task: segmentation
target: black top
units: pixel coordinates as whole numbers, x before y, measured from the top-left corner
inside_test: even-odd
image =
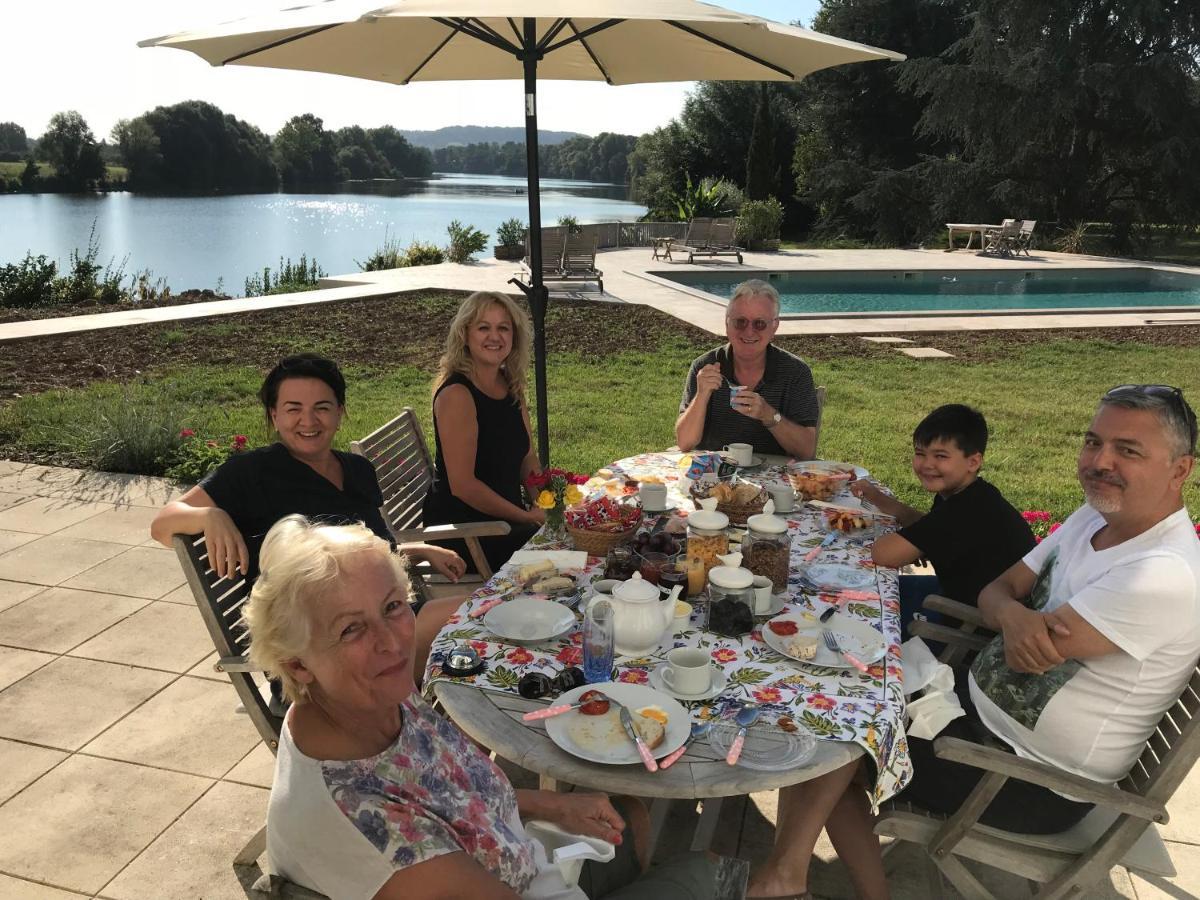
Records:
[[[1032,530],[1020,514],[993,485],[980,477],[965,488],[947,499],[936,495],[930,512],[914,523],[896,532],[919,549],[935,568],[942,594],[960,602],[975,606],[982,589],[1020,559],[1037,544]]]
[[[521,467],[531,447],[520,404],[510,396],[495,399],[482,392],[464,375],[455,372],[440,386],[434,397],[435,406],[438,395],[450,385],[463,385],[469,390],[475,406],[477,426],[477,441],[474,476],[500,496],[519,507],[524,507],[521,488]],[[434,422],[436,453],[435,480],[426,498],[424,509],[424,523],[428,525],[493,520],[496,516],[477,511],[451,493],[445,465],[440,432],[435,415]]]
[[[731,406],[729,384],[736,383],[731,347],[727,344],[698,357],[692,364],[686,381],[679,412],[683,413],[697,393],[696,378],[700,369],[714,362],[718,363],[726,380],[709,398],[703,433],[697,448],[718,451],[732,442],[750,443],[758,453],[787,455],[770,430],[759,422],[738,412]],[[811,370],[799,357],[769,343],[767,350],[763,380],[751,388],[787,419],[797,424],[811,427],[817,424],[819,411]]]
[[[343,490],[293,456],[280,442],[267,447],[231,456],[227,461],[204,477],[199,483],[218,507],[227,512],[243,536],[250,554],[250,577],[257,577],[259,552],[267,532],[279,519],[292,514],[300,514],[337,525],[361,522],[377,535],[391,542],[392,538],[380,511],[382,496],[373,465],[365,457],[333,450],[343,469]]]

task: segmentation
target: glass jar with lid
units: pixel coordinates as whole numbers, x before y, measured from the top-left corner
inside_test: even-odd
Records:
[[[753,573],[747,568],[718,565],[709,570],[708,585],[709,602],[708,611],[708,628],[717,633],[732,637],[740,637],[750,632],[754,625],[754,601]]]
[[[702,567],[701,581],[706,581],[710,570],[719,564],[717,557],[729,553],[729,537],[727,531],[729,524],[728,516],[720,512],[709,510],[699,510],[689,515],[687,521],[687,556],[690,567]]]
[[[772,592],[778,594],[786,591],[790,563],[791,539],[786,519],[770,514],[760,514],[749,517],[747,521],[747,535],[743,542],[744,565],[753,574],[769,578],[772,583]]]

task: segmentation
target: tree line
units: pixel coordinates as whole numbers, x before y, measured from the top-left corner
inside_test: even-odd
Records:
[[[594,138],[580,135],[574,136],[558,144],[544,145],[539,148],[539,172],[542,177],[573,179],[622,184],[628,181],[628,158],[638,139],[634,136],[604,132]],[[473,174],[491,174],[518,177],[525,177],[527,156],[524,142],[483,142],[437,148],[432,152],[436,171]]]
[[[916,242],[937,233],[946,221],[997,221],[1003,217],[1046,220],[1065,230],[1100,221],[1111,228],[1114,249],[1127,249],[1149,234],[1194,229],[1200,220],[1200,62],[1200,4],[1164,3],[1159,0],[825,0],[812,26],[819,32],[904,52],[907,61],[858,64],[820,71],[797,84],[701,83],[689,96],[679,117],[639,139],[629,162],[634,195],[657,217],[672,215],[693,181],[724,178],[755,198],[765,192],[782,200],[786,213],[785,231],[797,236],[810,232],[893,245]]]

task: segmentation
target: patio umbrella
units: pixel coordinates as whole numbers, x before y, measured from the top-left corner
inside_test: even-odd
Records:
[[[172,47],[192,51],[214,66],[242,65],[324,72],[398,84],[424,81],[524,79],[531,276],[529,286],[521,285],[528,298],[534,326],[535,377],[539,454],[544,465],[549,461],[546,385],[545,318],[548,292],[543,283],[537,133],[536,87],[538,79],[597,80],[613,84],[707,80],[796,81],[818,69],[855,62],[904,59],[903,55],[689,0],[410,0],[382,6],[360,0],[327,0],[203,29],[143,40],[138,46]]]

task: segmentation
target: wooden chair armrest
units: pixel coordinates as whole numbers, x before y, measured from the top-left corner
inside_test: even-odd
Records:
[[[922,608],[934,612],[947,615],[965,624],[981,628],[987,628],[981,612],[976,608],[937,594],[929,594],[923,601]]]
[[[969,633],[960,629],[918,619],[914,619],[909,625],[909,634],[918,636],[927,641],[932,640],[968,650],[976,653],[987,647],[991,640],[991,636],[983,636]]]
[[[934,752],[940,758],[964,764],[1047,788],[1070,796],[1079,800],[1105,806],[1127,814],[1162,824],[1169,820],[1165,806],[1135,793],[1124,791],[1117,787],[1094,781],[1034,760],[1025,759],[1007,751],[951,737],[942,737],[934,740]]]
[[[422,528],[410,529],[394,532],[395,540],[400,543],[438,541],[443,540],[476,538],[507,535],[512,531],[509,523],[502,521],[462,523],[426,526]]]

